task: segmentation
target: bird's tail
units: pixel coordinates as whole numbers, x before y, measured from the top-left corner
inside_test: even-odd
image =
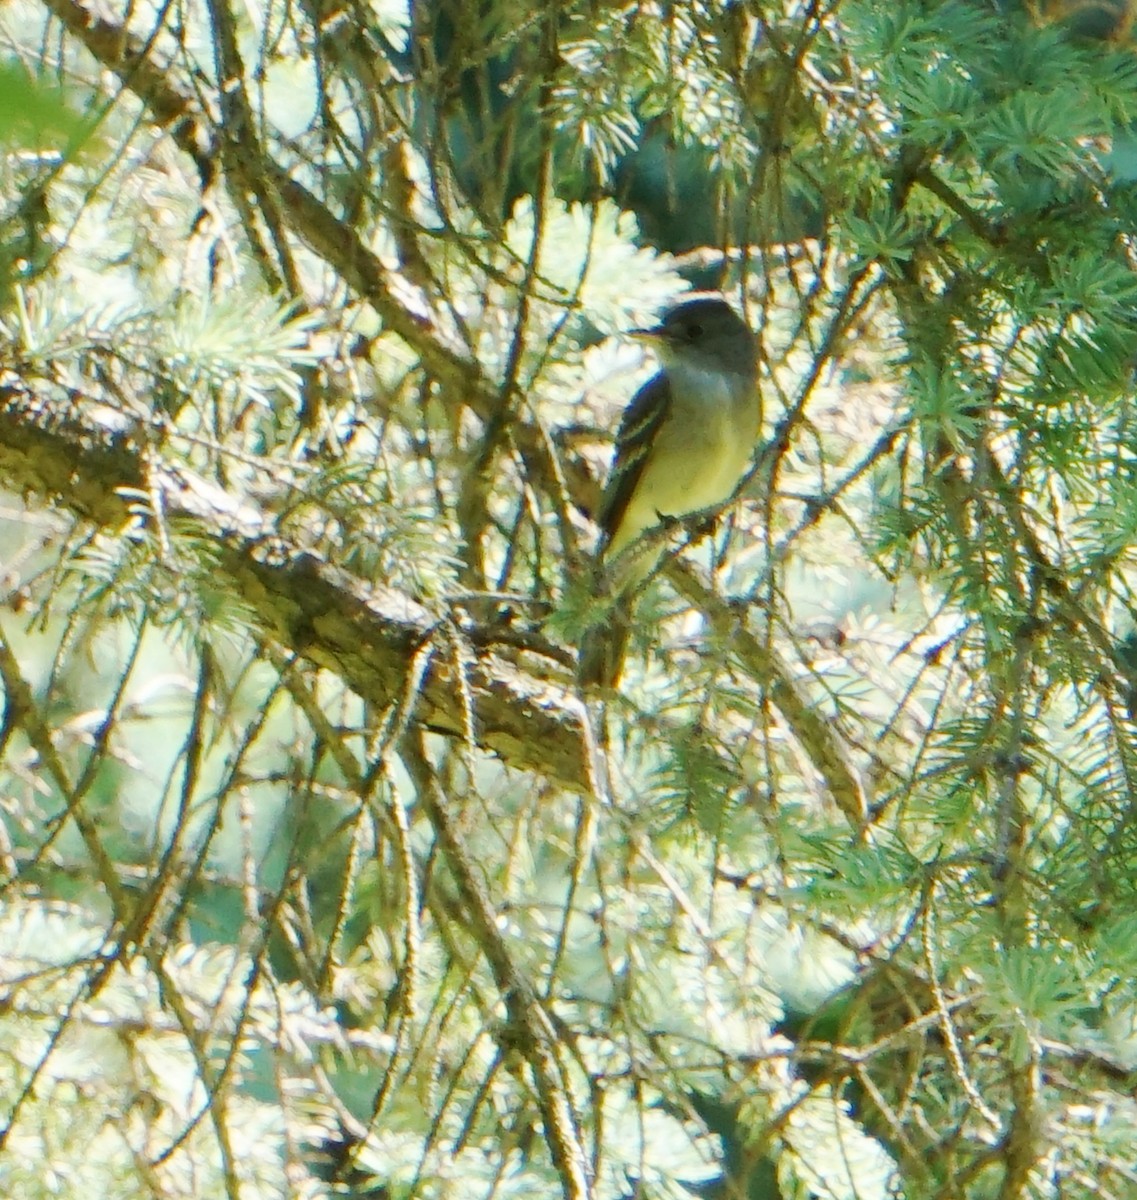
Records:
[[[582,637],[578,659],[577,682],[582,689],[612,689],[618,685],[631,629],[631,609],[625,599],[611,609],[606,623],[588,629]]]

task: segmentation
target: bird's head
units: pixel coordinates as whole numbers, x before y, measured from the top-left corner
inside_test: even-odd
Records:
[[[652,345],[665,368],[679,364],[705,372],[724,372],[750,379],[757,374],[757,341],[752,331],[730,305],[720,297],[702,297],[683,301],[669,309],[655,328],[631,331],[631,337]]]

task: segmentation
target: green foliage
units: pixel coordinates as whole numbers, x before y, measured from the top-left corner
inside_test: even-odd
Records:
[[[89,124],[71,107],[67,91],[44,80],[36,79],[19,63],[10,59],[0,63],[0,143],[9,149],[43,152],[52,149],[63,151],[74,150],[89,131]]]
[[[847,1111],[847,1106],[821,1089],[808,1096],[790,1111],[783,1133],[788,1152],[780,1159],[780,1182],[784,1196],[813,1196],[833,1200],[852,1200],[867,1195],[888,1196],[896,1186],[895,1165],[875,1140],[866,1136]]]
[[[2,451],[0,722],[0,1174],[6,1194],[140,1196],[645,1197],[768,1200],[1087,1200],[1128,1194],[1134,1158],[1136,822],[1134,367],[1137,59],[1127,44],[1080,40],[1039,6],[842,0],[833,5],[380,2],[326,14],[279,3],[66,11],[29,0],[0,10],[10,64],[0,69],[0,417],[17,413]],[[584,627],[607,616],[589,559],[598,481],[624,404],[657,364],[625,340],[692,283],[726,289],[759,330],[766,435],[755,472],[713,537],[667,534],[669,553],[640,600],[622,692],[602,703],[574,693],[571,650]],[[341,603],[314,612],[305,579]]]
[[[98,994],[91,994],[85,962],[107,950],[103,929],[74,907],[13,896],[3,914],[3,954],[0,969],[6,992],[18,987],[20,1003],[3,1016],[3,1115],[13,1134],[6,1146],[3,1174],[7,1185],[27,1197],[95,1192],[124,1200],[148,1195],[208,1197],[233,1195],[233,1186],[267,1197],[292,1195],[284,1165],[288,1139],[315,1140],[325,1128],[306,1111],[312,1067],[326,1047],[343,1037],[330,1010],[319,1011],[301,989],[272,978],[263,971],[250,989],[252,962],[228,946],[174,946],[159,966],[136,959],[127,970],[108,963]],[[204,1083],[225,1069],[230,1075],[232,1128],[223,1147],[209,1122],[200,1122]],[[261,1073],[269,1091],[255,1099],[250,1083]],[[258,1072],[261,1057],[271,1059],[272,1071]],[[140,1160],[150,1160],[147,1172],[137,1170]],[[364,1038],[355,1052],[369,1055]]]

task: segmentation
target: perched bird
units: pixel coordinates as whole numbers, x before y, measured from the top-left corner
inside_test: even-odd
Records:
[[[596,561],[610,564],[648,530],[664,522],[723,504],[731,496],[746,470],[760,432],[761,408],[757,387],[757,343],[754,334],[729,304],[719,296],[686,300],[670,309],[656,329],[637,331],[633,335],[652,344],[663,368],[638,390],[625,412],[617,434],[614,460],[596,518],[602,532]],[[587,631],[581,647],[577,678],[584,687],[614,687],[618,682],[630,627],[632,596],[660,557],[658,553],[632,554],[619,579],[621,594],[607,624]]]

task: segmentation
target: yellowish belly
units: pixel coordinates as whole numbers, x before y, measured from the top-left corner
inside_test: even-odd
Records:
[[[749,463],[757,435],[757,428],[749,438],[729,411],[720,411],[702,422],[669,422],[661,432],[615,537],[608,548],[608,554],[617,554],[645,531],[658,523],[661,516],[678,518],[724,503],[736,488]]]

